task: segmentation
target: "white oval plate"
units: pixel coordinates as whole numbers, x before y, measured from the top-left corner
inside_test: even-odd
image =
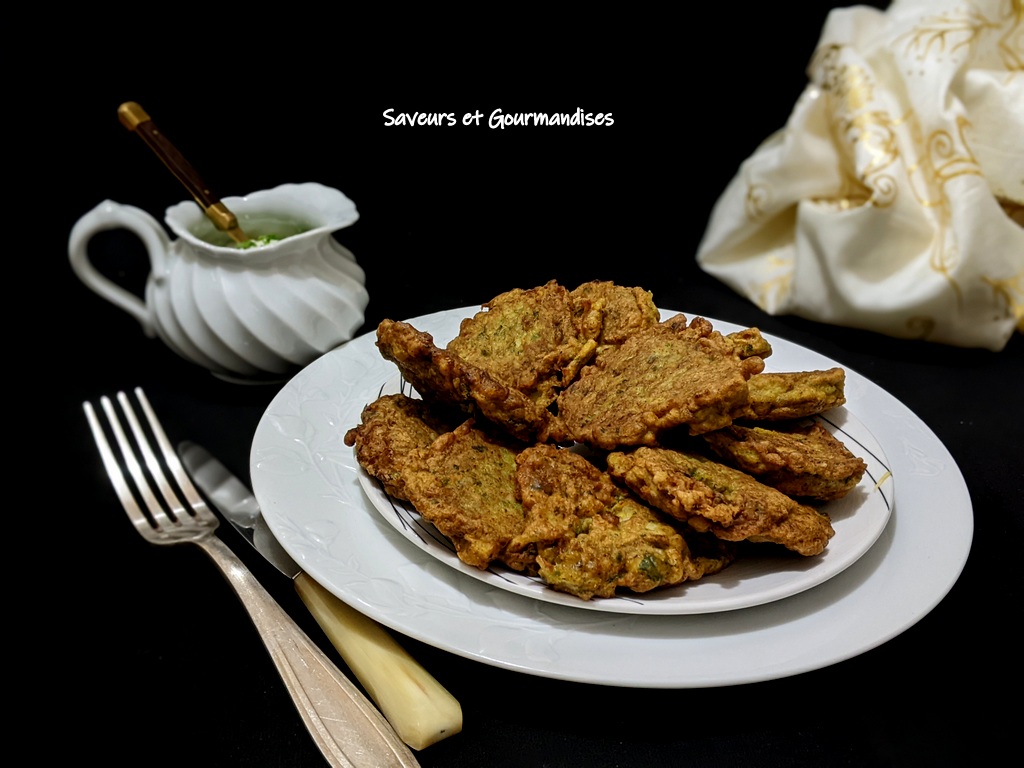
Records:
[[[750,683],[802,673],[842,661],[886,642],[919,621],[949,592],[964,567],[973,537],[973,513],[965,482],[955,462],[933,432],[903,404],[859,374],[846,368],[847,406],[883,447],[895,477],[891,518],[875,545],[853,564],[826,582],[786,599],[746,609],[685,616],[650,616],[582,610],[524,597],[465,576],[409,542],[382,519],[361,489],[353,452],[343,441],[345,430],[358,423],[361,408],[396,371],[380,355],[371,332],[321,357],[290,380],[271,402],[255,431],[249,463],[254,490],[272,532],[306,572],[343,601],[393,630],[446,651],[498,667],[563,680],[630,687],[683,688]],[[832,367],[828,357],[773,337],[772,363],[777,370],[811,370]],[[457,333],[460,320],[476,309],[467,308],[431,314],[409,322],[443,340]],[[742,327],[710,319],[718,330],[729,333]]]
[[[421,517],[410,503],[391,498],[379,483],[359,467],[360,486],[376,510],[399,534],[434,558],[468,576],[498,588],[546,602],[584,609],[644,615],[678,615],[720,612],[756,606],[795,595],[820,584],[846,569],[871,548],[886,526],[892,509],[893,483],[885,453],[865,425],[840,406],[818,420],[869,466],[859,486],[843,499],[822,506],[832,520],[835,535],[824,552],[817,557],[802,557],[768,545],[766,557],[742,557],[718,574],[695,581],[640,594],[624,591],[615,597],[586,600],[548,588],[540,578],[519,573],[497,564],[485,570],[468,565],[459,559],[449,539]],[[378,393],[387,394],[403,391],[414,397],[414,391],[398,377],[392,377]],[[368,402],[380,396],[375,392]]]

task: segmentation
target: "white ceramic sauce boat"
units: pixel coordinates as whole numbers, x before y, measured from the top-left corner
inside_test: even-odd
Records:
[[[364,273],[351,252],[336,241],[331,234],[354,223],[359,217],[354,203],[339,191],[316,183],[291,184],[223,200],[248,236],[275,235],[283,239],[247,249],[238,248],[225,233],[219,231],[193,200],[168,207],[164,221],[177,238],[172,240],[157,220],[141,209],[106,200],[76,222],[69,239],[69,259],[75,274],[93,291],[137,318],[147,336],[157,336],[179,355],[230,381],[279,380],[349,339],[362,325],[368,300]],[[96,233],[120,227],[135,233],[145,245],[151,263],[144,300],[97,271],[88,255],[88,243]]]

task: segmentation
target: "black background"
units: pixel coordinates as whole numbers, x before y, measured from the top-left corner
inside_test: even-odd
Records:
[[[1020,683],[1019,643],[1013,633],[1022,600],[1016,549],[1021,538],[1020,387],[1024,346],[1019,333],[1002,353],[942,347],[765,314],[699,270],[692,260],[712,206],[742,161],[787,118],[806,81],[804,71],[832,2],[786,6],[746,3],[682,11],[682,18],[632,15],[562,24],[512,13],[500,22],[439,18],[356,22],[338,8],[331,22],[280,10],[237,39],[224,15],[175,17],[177,35],[155,40],[156,26],[133,19],[131,34],[76,39],[58,72],[40,78],[42,97],[18,111],[31,138],[14,150],[42,160],[31,212],[46,218],[28,248],[35,289],[57,296],[40,321],[19,313],[34,334],[29,357],[58,400],[42,422],[43,453],[62,479],[44,481],[27,556],[58,588],[44,609],[32,602],[24,662],[44,665],[27,712],[55,720],[66,737],[34,743],[38,755],[146,765],[318,765],[319,758],[239,604],[196,548],[150,548],[130,529],[104,476],[81,414],[80,402],[141,384],[175,438],[200,441],[245,477],[252,433],[276,387],[227,385],[145,337],[133,319],[81,286],[66,263],[67,236],[76,219],[104,199],[135,205],[159,217],[185,190],[115,117],[120,102],[137,100],[222,197],[292,182],[316,181],[339,188],[357,203],[361,220],[336,235],[365,267],[370,298],[364,331],[386,316],[401,318],[483,302],[507,288],[603,279],[650,288],[659,305],[750,326],[812,348],[875,381],[911,407],[949,448],[964,474],[974,503],[976,528],[971,560],[948,597],[916,625],[879,648],[833,667],[774,682],[701,690],[628,690],[546,680],[474,663],[409,640],[406,646],[463,702],[465,730],[419,754],[424,766],[881,766],[969,764],[1013,743],[1009,708],[995,692]],[[587,129],[384,126],[383,111],[410,112],[561,112],[612,112],[614,125]],[[96,237],[91,252],[100,268],[141,291],[147,269],[140,243],[121,232]],[[223,535],[312,637],[329,646],[288,585],[229,531]],[[414,41],[397,40],[398,21]]]

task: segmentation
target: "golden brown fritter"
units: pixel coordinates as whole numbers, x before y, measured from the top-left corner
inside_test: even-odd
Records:
[[[384,319],[377,328],[377,346],[383,357],[395,363],[405,380],[410,383],[423,399],[461,408],[468,415],[478,415],[499,426],[518,439],[530,442],[547,440],[556,420],[552,413],[530,399],[520,391],[503,384],[485,371],[465,361],[457,355],[434,345],[432,336],[406,323]]]
[[[636,332],[655,326],[660,322],[660,313],[655,304],[651,292],[638,287],[624,287],[609,281],[592,281],[580,285],[570,293],[583,332],[586,336],[597,340],[596,356],[611,348],[619,345]]]
[[[607,455],[608,472],[647,502],[684,523],[696,514],[702,518],[695,527],[704,528],[710,523],[729,528],[738,525],[742,527],[763,526],[773,523],[788,513],[791,503],[776,492],[758,509],[748,511],[748,500],[742,492],[750,477],[731,477],[733,473],[742,475],[696,453],[663,448],[641,447],[629,452],[617,451]]]
[[[464,420],[455,413],[401,394],[394,394],[381,397],[363,408],[359,425],[348,430],[344,438],[345,445],[354,446],[357,460],[369,475],[379,480],[390,495],[400,499],[408,499],[404,487],[404,477],[417,462],[416,453],[430,446],[439,435],[452,429]]]
[[[734,344],[727,342],[704,318],[696,318],[687,326],[684,318],[676,317],[657,326],[632,334],[619,346],[606,352],[595,364],[584,368],[579,378],[558,397],[558,413],[565,430],[560,437],[606,450],[627,446],[656,444],[663,431],[685,424],[691,434],[700,434],[729,425],[736,414],[744,412],[747,404],[747,379],[763,368],[763,361],[758,357],[739,358]]]
[[[787,549],[803,556],[815,556],[821,553],[835,533],[828,515],[814,507],[796,503],[788,515],[767,530],[760,534],[750,536],[745,540],[755,543],[768,543],[782,545]]]
[[[484,310],[462,321],[459,334],[448,343],[447,350],[488,373],[506,385],[518,390],[542,407],[554,402],[558,391],[574,379],[578,371],[592,356],[597,346],[597,341],[582,334],[569,291],[552,280],[545,285],[527,290],[515,289],[499,295],[483,305]]]
[[[614,452],[608,455],[608,471],[649,504],[703,532],[709,532],[726,541],[775,542],[806,556],[820,553],[834,533],[827,516],[800,504],[791,498],[742,472],[695,453],[659,448],[642,447],[630,452]]]
[[[684,554],[685,543],[681,535],[671,526],[659,520],[650,509],[629,496],[625,496],[608,511],[615,522],[609,522],[605,517],[591,518],[592,526],[576,536],[539,549],[536,560],[541,580],[556,590],[569,593],[586,600],[592,597],[613,597],[620,588],[640,593],[680,583],[685,580],[689,563]]]
[[[675,528],[614,483],[610,477],[574,451],[539,444],[522,451],[517,458],[517,483],[527,520],[521,535],[514,540],[510,550],[535,550],[539,577],[553,588],[586,599],[613,596],[619,588],[640,592],[699,578],[709,569],[724,567],[703,551],[700,560],[691,557],[685,540]]]
[[[763,359],[769,357],[773,351],[769,342],[765,339],[757,328],[749,328],[740,331],[727,334],[725,338],[735,345],[737,353],[741,358],[756,357]]]
[[[564,538],[574,536],[590,525],[589,520],[606,512],[615,502],[620,492],[608,476],[601,472],[584,457],[568,449],[560,449],[547,444],[537,444],[526,449],[517,456],[516,480],[519,497],[527,512],[526,525],[509,547],[514,551],[536,550],[537,546],[550,546]]]
[[[727,463],[752,475],[762,482],[790,496],[821,501],[830,501],[844,497],[860,482],[867,467],[866,463],[847,449],[843,443],[819,423],[800,425],[781,423],[777,428],[735,425],[702,436],[708,445]]]
[[[769,421],[798,419],[818,414],[845,403],[845,370],[835,367],[827,370],[801,372],[763,373],[751,378],[748,384],[748,405],[745,417],[755,421]]]
[[[406,475],[404,487],[416,511],[453,542],[458,556],[463,562],[485,570],[493,561],[500,561],[519,571],[529,566],[533,558],[520,555],[505,557],[508,544],[523,531],[525,520],[523,508],[518,499],[515,478],[517,453],[525,446],[490,428],[478,428],[471,418],[453,431],[440,435],[424,453],[416,468]]]

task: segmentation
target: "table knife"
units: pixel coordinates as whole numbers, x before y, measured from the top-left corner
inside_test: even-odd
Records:
[[[405,743],[419,750],[462,731],[462,712],[460,703],[403,648],[383,627],[346,604],[309,577],[281,546],[264,521],[257,501],[251,491],[220,462],[199,445],[187,441],[180,444],[178,451],[195,484],[230,524],[259,552],[279,570],[292,580],[300,597],[354,674]]]

